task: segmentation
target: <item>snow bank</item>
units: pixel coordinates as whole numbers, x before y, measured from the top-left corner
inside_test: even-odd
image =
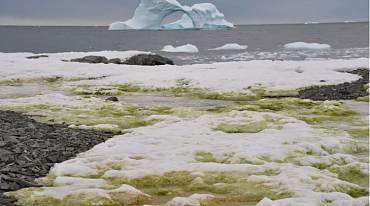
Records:
[[[285,50],[286,49],[295,50],[323,50],[330,49],[331,47],[330,45],[326,44],[311,43],[299,42],[294,42],[296,43],[291,43],[284,45]]]
[[[241,45],[234,43],[232,44],[227,44],[221,47],[216,48],[212,49],[208,49],[211,50],[243,50],[248,48],[248,46],[246,45]]]
[[[191,20],[192,28],[197,29],[218,29],[233,28],[233,24],[228,22],[224,20],[224,15],[218,11],[216,7],[212,4],[208,3],[196,4],[191,7],[187,6],[183,6],[175,0],[142,0],[139,6],[136,10],[133,18],[125,22],[115,22],[110,25],[109,30],[127,30],[131,29],[140,30],[162,30],[161,24],[164,18],[173,13],[179,11],[184,12],[187,17],[183,17],[183,19],[170,25],[164,26],[165,29],[175,29],[188,28]]]
[[[161,51],[168,52],[178,52],[191,53],[195,53],[199,52],[198,48],[195,46],[191,44],[186,44],[188,45],[185,45],[177,47],[173,47],[172,45],[168,45],[164,47]]]
[[[72,53],[64,53],[48,54],[50,58],[36,59],[37,60],[24,58],[33,54],[28,53],[0,53],[0,68],[2,68],[0,79],[2,81],[17,79],[29,81],[36,81],[45,78],[52,78],[59,77],[64,79],[91,78],[90,80],[67,82],[61,87],[69,88],[81,85],[88,85],[105,86],[109,85],[126,84],[144,87],[159,88],[167,88],[178,87],[178,83],[179,79],[186,79],[190,87],[207,88],[219,92],[236,92],[245,91],[245,88],[265,88],[268,90],[292,90],[313,85],[330,85],[359,80],[360,77],[353,74],[337,72],[337,70],[349,70],[361,68],[369,68],[369,59],[365,58],[346,60],[308,61],[276,61],[260,60],[241,62],[224,62],[209,64],[201,64],[178,66],[169,66],[169,65],[153,67],[107,64],[100,65],[92,64],[84,64],[69,62],[62,62],[61,59],[68,59],[77,58],[89,55],[99,55],[106,56],[110,58],[125,57],[142,52],[106,52]],[[319,82],[324,79],[327,82]],[[28,66],[32,63],[32,67]]]

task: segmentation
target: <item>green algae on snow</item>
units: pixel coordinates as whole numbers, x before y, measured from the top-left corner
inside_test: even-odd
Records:
[[[82,85],[78,85],[77,88],[70,89],[70,93],[71,92],[77,95],[121,95],[129,93],[156,93],[154,92],[161,93],[166,96],[181,97],[190,97],[204,99],[215,100],[238,101],[249,101],[256,100],[260,99],[265,92],[265,89],[255,89],[248,92],[226,92],[222,93],[216,92],[206,88],[195,88],[187,86],[164,88],[159,87],[159,88],[126,84],[122,85],[114,85],[100,86]]]
[[[10,80],[0,81],[0,85],[2,84],[6,86],[16,87],[20,87],[24,85],[24,80],[18,79],[14,79]]]
[[[50,196],[43,196],[35,195],[35,193],[44,191],[42,188],[25,188],[27,189],[17,190],[19,191],[8,193],[12,196],[16,197],[18,200],[17,205],[24,206],[77,206],[105,205],[116,206],[141,206],[144,204],[150,203],[153,199],[145,195],[125,193],[123,192],[119,193],[115,192],[109,193],[110,199],[103,197],[94,196],[86,194],[75,194],[69,195],[63,199],[55,199]]]
[[[369,96],[364,96],[366,97],[360,97],[356,99],[356,101],[363,102],[369,102]]]
[[[347,132],[354,138],[357,139],[365,139],[369,138],[369,128],[365,129],[350,129],[344,130]]]
[[[259,201],[268,196],[271,199],[278,199],[290,197],[293,195],[291,194],[274,192],[274,187],[266,186],[260,183],[257,183],[246,181],[251,174],[243,172],[210,172],[204,173],[204,176],[200,177],[187,172],[173,172],[162,175],[155,175],[147,176],[130,180],[125,180],[122,178],[105,178],[109,183],[116,184],[128,184],[150,195],[171,196],[169,197],[182,196],[191,193],[198,193],[200,194],[205,193],[214,195],[213,201],[220,203],[227,202],[242,202]],[[266,175],[273,176],[278,174],[276,170],[272,174],[270,170],[257,175]]]
[[[37,114],[33,117],[38,121],[50,124],[58,124],[65,123],[69,125],[76,125],[73,127],[77,127],[80,125],[84,125],[91,126],[92,129],[105,130],[115,132],[119,132],[125,129],[127,129],[151,125],[161,120],[155,120],[147,121],[146,118],[152,115],[164,115],[171,114],[170,108],[155,106],[150,106],[144,107],[133,104],[131,104],[120,102],[118,103],[94,99],[90,102],[76,106],[58,105],[48,104],[17,106],[0,106],[0,109],[18,111],[28,114]],[[112,128],[100,128],[99,126],[93,127],[96,125],[112,125]],[[49,122],[52,118],[53,122]]]

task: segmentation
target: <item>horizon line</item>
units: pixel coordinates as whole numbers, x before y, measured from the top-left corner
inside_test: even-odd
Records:
[[[6,26],[25,27],[109,27],[109,25],[14,25],[0,24],[0,27]],[[241,24],[235,24],[235,26],[241,26],[260,25],[287,25],[304,24],[308,22],[301,22],[299,23],[253,23],[247,24],[249,23]],[[333,22],[320,22],[313,24],[305,24],[308,25],[327,24],[336,23],[365,23],[370,21],[335,21]]]

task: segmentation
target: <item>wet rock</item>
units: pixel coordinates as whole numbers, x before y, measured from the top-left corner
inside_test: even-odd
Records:
[[[33,56],[25,57],[28,59],[33,59],[46,58],[50,56],[47,55],[37,55]]]
[[[108,59],[106,57],[102,56],[84,56],[86,57],[73,59],[72,58],[71,62],[88,63],[96,64],[97,63],[101,63],[108,64]]]
[[[123,64],[134,65],[149,66],[164,65],[168,64],[170,65],[174,65],[174,61],[168,58],[155,54],[138,54],[140,55],[136,55],[123,62]]]
[[[119,101],[117,97],[112,96],[112,97],[107,98],[106,101],[110,101],[117,102]]]
[[[111,59],[107,62],[109,63],[116,64],[121,64],[121,59],[119,58],[113,58],[115,59]]]

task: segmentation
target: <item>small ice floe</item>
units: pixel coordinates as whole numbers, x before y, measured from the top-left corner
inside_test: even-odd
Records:
[[[303,24],[320,24],[318,22],[310,21],[305,23]]]
[[[323,50],[330,49],[331,47],[330,45],[326,44],[311,43],[301,42],[296,42],[292,43],[286,44],[284,46],[285,49],[296,50]]]
[[[191,53],[195,53],[199,52],[198,48],[195,46],[191,44],[186,44],[188,45],[185,45],[177,47],[173,47],[172,45],[168,45],[164,47],[161,51],[168,52],[178,52]]]
[[[208,49],[211,50],[244,50],[248,48],[248,46],[246,45],[241,45],[234,43],[230,44],[225,44],[224,46],[212,49]]]

